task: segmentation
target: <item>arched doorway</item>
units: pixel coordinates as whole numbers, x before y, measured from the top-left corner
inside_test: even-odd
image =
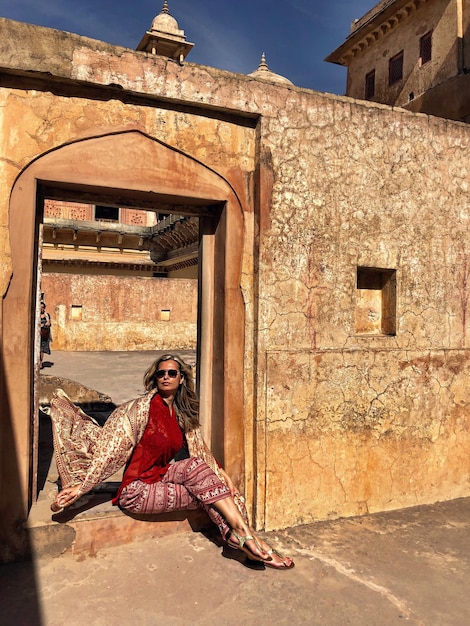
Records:
[[[31,499],[31,475],[35,411],[34,400],[34,330],[37,282],[38,239],[41,205],[38,199],[41,194],[66,192],[79,197],[94,193],[115,203],[121,202],[144,208],[150,206],[155,199],[186,206],[197,215],[202,207],[200,250],[201,265],[199,307],[198,355],[202,420],[215,452],[236,480],[242,483],[244,478],[243,393],[239,374],[244,354],[244,308],[240,288],[241,257],[243,245],[243,212],[240,202],[228,181],[195,159],[138,131],[124,131],[85,139],[65,145],[43,155],[25,168],[16,181],[11,194],[10,223],[13,276],[3,304],[3,329],[8,341],[4,343],[4,361],[9,418],[14,429],[16,449],[9,452],[20,473],[22,496],[16,511],[9,507],[9,514],[15,519],[23,519]]]

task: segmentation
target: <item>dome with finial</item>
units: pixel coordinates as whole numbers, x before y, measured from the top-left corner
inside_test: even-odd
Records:
[[[182,36],[180,35],[185,33],[181,30],[175,18],[170,14],[167,0],[165,0],[161,12],[154,19],[151,26],[151,31],[157,31],[170,34]]]
[[[267,64],[266,59],[265,53],[263,51],[261,58],[260,64],[256,70],[248,75],[254,78],[266,80],[280,84],[289,85],[294,85],[291,81],[285,77],[275,73],[270,70]]]

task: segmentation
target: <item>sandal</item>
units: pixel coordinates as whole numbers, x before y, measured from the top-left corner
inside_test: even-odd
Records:
[[[265,566],[280,570],[292,569],[295,565],[294,561],[290,557],[286,557],[277,550],[271,547],[267,552],[270,556],[274,554],[283,560],[279,563],[276,563],[271,556],[271,561],[264,561]],[[290,561],[289,565],[285,560],[286,558]]]
[[[254,541],[260,551],[264,552],[255,537],[251,535],[242,536],[232,529],[229,539],[227,540],[227,544],[230,548],[243,551],[247,555],[249,559],[267,564],[271,557],[267,560],[261,556],[256,554],[247,546],[245,548],[245,543],[250,540]],[[238,543],[233,542],[231,539],[232,535],[236,538]]]

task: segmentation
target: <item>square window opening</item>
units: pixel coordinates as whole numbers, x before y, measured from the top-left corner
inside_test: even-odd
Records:
[[[357,334],[396,336],[396,270],[364,267],[357,267],[356,307],[355,316],[355,330]]]
[[[99,205],[95,205],[95,221],[119,222],[119,208],[112,207]]]
[[[163,321],[170,321],[170,310],[168,309],[163,310],[162,308],[160,315],[160,320]]]
[[[82,305],[72,305],[71,308],[71,319],[74,321],[81,321],[82,319],[83,310],[82,309]]]

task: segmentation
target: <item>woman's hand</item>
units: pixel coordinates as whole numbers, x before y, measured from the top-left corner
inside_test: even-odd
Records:
[[[81,485],[79,484],[74,486],[65,488],[58,494],[54,504],[57,504],[60,508],[64,508],[71,505],[74,502],[81,496],[80,489]]]
[[[240,495],[239,491],[235,486],[233,482],[227,473],[221,468],[219,468],[219,472],[223,477],[230,491],[232,498],[236,495]]]

